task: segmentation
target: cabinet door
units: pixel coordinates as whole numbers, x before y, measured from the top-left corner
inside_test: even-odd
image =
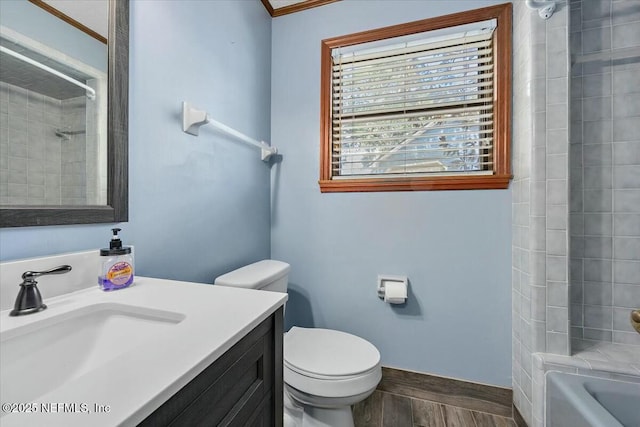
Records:
[[[190,427],[205,426],[282,426],[282,308],[265,320],[143,421],[139,426],[186,426]]]

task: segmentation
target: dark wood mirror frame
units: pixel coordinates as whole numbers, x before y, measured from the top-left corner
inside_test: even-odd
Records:
[[[109,13],[108,76],[108,112],[107,161],[108,165],[107,192],[107,205],[103,206],[1,206],[0,211],[0,227],[15,227],[80,224],[128,222],[128,75],[129,43],[129,0],[110,0]]]

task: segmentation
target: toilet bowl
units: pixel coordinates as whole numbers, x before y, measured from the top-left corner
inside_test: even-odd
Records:
[[[335,330],[316,328],[304,328],[294,326],[284,335],[283,346],[284,408],[284,427],[353,427],[353,419],[350,406],[367,398],[375,389],[381,378],[380,354],[374,345],[363,339],[351,334]],[[215,281],[216,285],[241,287],[281,292],[286,292],[290,267],[287,263],[273,260],[263,260],[218,277]]]
[[[294,403],[303,404],[302,418],[298,425],[307,426],[354,426],[350,406],[366,399],[375,389],[381,378],[380,355],[378,351],[371,343],[357,336],[335,330],[293,327],[284,337],[284,377],[285,389]]]

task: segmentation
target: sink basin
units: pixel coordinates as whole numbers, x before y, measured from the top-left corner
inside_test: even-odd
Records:
[[[39,397],[111,360],[115,359],[135,347],[162,336],[167,330],[184,320],[185,316],[179,313],[117,303],[97,303],[5,331],[0,337],[0,358],[2,365],[0,372],[0,392],[3,402],[32,402]]]

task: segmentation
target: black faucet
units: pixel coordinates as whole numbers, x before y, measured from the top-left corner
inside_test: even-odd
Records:
[[[14,305],[14,309],[10,312],[9,316],[17,316],[35,313],[43,310],[48,307],[43,303],[41,295],[37,287],[37,283],[35,278],[43,275],[58,274],[62,274],[71,271],[72,267],[68,265],[62,265],[48,270],[39,272],[29,271],[22,274],[23,281],[20,285],[20,290]]]

